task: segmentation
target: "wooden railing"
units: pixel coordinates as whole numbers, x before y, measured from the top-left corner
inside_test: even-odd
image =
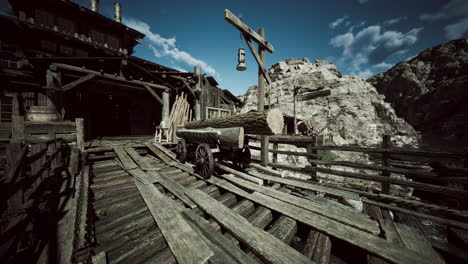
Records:
[[[278,135],[269,137],[269,142],[273,144],[273,148],[268,151],[273,154],[273,159],[268,164],[275,168],[285,169],[314,176],[318,173],[330,174],[350,178],[378,182],[382,184],[381,193],[389,193],[389,188],[391,184],[410,187],[420,191],[437,194],[441,196],[449,196],[454,197],[460,201],[467,199],[468,193],[465,189],[465,185],[468,185],[468,152],[454,152],[434,151],[411,148],[399,148],[390,146],[390,136],[384,136],[380,147],[340,146],[317,146],[315,138],[303,136]],[[321,159],[319,153],[324,151],[332,151],[336,152],[346,151],[370,154],[374,162],[369,164],[340,160]],[[277,155],[306,156],[311,165],[300,168],[277,163]],[[288,144],[306,148],[306,152],[278,150],[278,144]],[[378,172],[374,173],[351,172],[338,169],[332,166],[346,167]],[[443,165],[444,161],[449,161],[460,166],[454,167]],[[408,180],[389,176],[391,174],[404,175]],[[258,141],[257,136],[249,136],[250,141]],[[260,147],[249,145],[252,150],[260,150]]]
[[[2,236],[0,247],[7,250],[1,252],[0,259],[7,259],[12,256],[16,260],[20,254],[26,254],[28,260],[36,259],[45,252],[35,252],[42,243],[48,243],[48,247],[58,246],[57,242],[49,243],[59,238],[57,224],[67,212],[65,208],[74,197],[76,176],[80,167],[80,152],[79,148],[82,144],[82,129],[79,124],[83,120],[75,122],[24,122],[23,117],[13,117],[11,142],[6,146],[6,165],[3,177],[0,176],[0,232]],[[44,233],[48,237],[44,239]]]

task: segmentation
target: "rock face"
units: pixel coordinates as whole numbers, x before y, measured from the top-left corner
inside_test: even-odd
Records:
[[[368,82],[374,85],[379,93],[384,94],[387,101],[391,103],[399,117],[403,118],[422,134],[424,143],[433,145],[464,146],[468,145],[468,108],[467,104],[468,94],[468,39],[458,39],[442,45],[427,49],[411,60],[399,63],[386,72],[382,73],[370,78]]]
[[[297,118],[304,120],[311,120],[314,125],[314,131],[320,131],[330,121],[330,125],[322,133],[324,143],[340,145],[347,144],[355,144],[365,146],[381,144],[383,134],[390,134],[394,146],[417,145],[418,141],[418,136],[414,129],[401,119],[396,116],[391,106],[384,102],[384,96],[379,94],[371,84],[359,77],[342,75],[331,62],[319,61],[312,63],[307,59],[303,59],[290,59],[273,65],[268,71],[272,80],[271,86],[267,88],[268,96],[265,101],[272,108],[278,108],[286,115],[293,116],[294,87],[301,86],[297,98]],[[257,97],[257,87],[252,85],[244,95],[238,96],[244,103],[241,113],[256,109]],[[307,95],[319,88],[332,90],[330,95],[309,100]],[[337,119],[332,118],[342,111]]]

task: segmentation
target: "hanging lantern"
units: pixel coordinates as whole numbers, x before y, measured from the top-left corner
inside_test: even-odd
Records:
[[[238,53],[238,64],[236,68],[239,71],[244,71],[248,68],[247,67],[245,63],[245,52],[243,48],[239,48]]]

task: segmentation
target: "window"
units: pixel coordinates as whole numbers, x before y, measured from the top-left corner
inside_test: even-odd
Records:
[[[76,32],[75,28],[75,24],[74,21],[71,20],[63,17],[58,17],[58,26],[60,31],[64,33],[72,35],[73,34]]]
[[[41,49],[47,52],[53,52],[53,53],[57,52],[57,43],[47,40],[41,40]]]
[[[45,27],[52,28],[54,27],[55,23],[55,19],[54,14],[44,10],[40,9],[36,9],[35,12],[35,23]]]
[[[119,43],[119,39],[113,36],[108,35],[107,38],[108,47],[114,49],[119,49],[120,47]]]
[[[231,111],[229,110],[218,108],[210,107],[206,107],[206,119],[210,119],[224,117],[229,116],[231,113]]]
[[[74,51],[72,47],[70,46],[64,45],[60,45],[60,54],[67,56],[72,56],[74,55]]]
[[[11,122],[12,116],[12,97],[0,95],[0,122]]]
[[[91,36],[92,42],[97,43],[103,45],[105,42],[105,34],[99,31],[95,30],[91,30],[90,34]]]
[[[88,57],[88,52],[84,50],[80,49],[76,49],[75,51],[75,55],[78,57]]]

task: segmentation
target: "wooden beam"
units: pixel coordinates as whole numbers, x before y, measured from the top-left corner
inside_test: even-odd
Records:
[[[61,87],[62,92],[63,91],[67,91],[72,89],[79,85],[92,79],[96,77],[96,75],[94,74],[89,74],[87,75],[82,77],[77,80],[74,81]]]
[[[138,166],[130,157],[121,146],[114,146],[114,150],[126,170],[129,170],[137,168]]]
[[[273,236],[262,230],[254,227],[244,218],[234,213],[229,209],[205,193],[199,190],[192,190],[187,192],[187,195],[204,211],[210,215],[229,231],[237,238],[246,244],[257,254],[258,254],[269,263],[313,263],[306,258],[306,257]]]
[[[144,84],[145,89],[158,101],[161,105],[164,105],[163,100],[155,93],[153,89],[146,84]]]
[[[180,184],[159,172],[155,171],[153,171],[149,173],[161,184],[170,192],[179,199],[190,208],[193,209],[197,207],[185,194],[186,188],[181,185]]]
[[[52,63],[50,67],[52,70],[61,69],[89,74],[94,74],[99,77],[117,81],[119,81],[131,84],[135,84],[143,86],[145,84],[146,84],[151,87],[156,89],[169,90],[169,88],[165,86],[151,83],[137,80],[128,80],[122,77],[111,75],[113,74],[102,73],[93,70],[85,69],[79,67],[73,66],[66,64],[56,63]]]
[[[274,49],[272,45],[257,33],[245,24],[237,17],[230,11],[226,8],[224,12],[224,17],[226,21],[227,21],[232,25],[239,30],[244,34],[246,34],[252,39],[260,45],[269,52],[272,53],[274,52]]]
[[[135,179],[135,183],[147,206],[168,244],[178,263],[182,264],[191,263],[206,263],[210,257],[214,255],[212,251],[202,238],[196,233],[184,219],[181,214],[184,210],[179,207],[171,200],[158,191],[154,185],[144,185]]]
[[[262,74],[265,78],[268,84],[271,84],[271,80],[265,68],[265,65],[263,61],[260,57],[260,56],[255,49],[254,45],[253,45],[248,36],[244,34],[244,38],[251,52],[258,64]]]
[[[281,172],[275,171],[269,168],[256,164],[251,163],[249,166],[271,174],[279,176],[279,177],[270,176],[263,174],[255,172],[248,172],[251,174],[259,178],[270,181],[275,182],[282,184],[285,184],[304,189],[313,191],[327,193],[334,196],[346,198],[354,200],[359,200],[359,195],[348,191],[341,190],[334,188],[312,183],[313,182],[305,182],[289,179],[283,178],[279,178],[282,176]]]

